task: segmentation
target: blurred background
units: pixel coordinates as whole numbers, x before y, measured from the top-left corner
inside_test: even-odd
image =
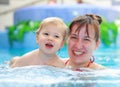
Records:
[[[23,48],[23,47],[27,48],[31,47],[32,48],[36,48],[35,36],[35,32],[33,35],[33,32],[37,29],[40,24],[40,23],[44,18],[54,16],[62,18],[65,23],[69,26],[69,25],[73,18],[79,15],[88,14],[95,14],[100,16],[104,19],[100,27],[101,27],[101,34],[100,32],[102,44],[101,46],[105,46],[104,45],[108,47],[115,46],[117,43],[117,47],[120,43],[120,41],[117,39],[120,39],[120,8],[120,0],[76,0],[0,0],[0,43],[1,43],[0,48],[8,48],[12,47],[19,48]],[[29,32],[33,31],[32,32],[32,33]]]
[[[4,30],[6,27],[14,24],[14,11],[16,11],[18,9],[29,6],[39,5],[54,4],[48,1],[51,1],[49,0],[0,0],[0,31]],[[120,0],[82,0],[82,2],[83,3],[87,3],[97,5],[103,7],[111,7],[118,11],[120,11]],[[78,2],[76,1],[81,1],[81,0],[54,0],[56,1],[55,4],[65,4],[69,5],[78,4]]]

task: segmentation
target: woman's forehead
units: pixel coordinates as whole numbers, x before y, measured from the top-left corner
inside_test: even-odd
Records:
[[[80,27],[77,25],[75,26],[73,26],[71,33],[72,34],[84,35],[85,36],[94,37],[95,35],[95,30],[93,26],[92,25],[88,25],[88,27],[85,25]]]
[[[91,24],[79,25],[77,24],[72,27],[72,32],[80,32],[82,30],[90,32],[90,31],[95,32],[95,28],[94,30],[95,27]]]

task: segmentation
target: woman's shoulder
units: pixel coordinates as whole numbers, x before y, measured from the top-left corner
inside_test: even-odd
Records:
[[[91,68],[96,69],[106,69],[106,67],[102,65],[97,63],[93,63],[93,66],[92,64]]]

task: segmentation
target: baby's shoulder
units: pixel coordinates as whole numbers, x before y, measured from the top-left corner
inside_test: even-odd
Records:
[[[18,56],[13,58],[12,59],[10,63],[10,66],[13,67],[19,67],[26,66],[30,65],[34,60],[36,56],[37,58],[38,52],[38,50],[34,50],[32,51],[27,53],[22,56]]]

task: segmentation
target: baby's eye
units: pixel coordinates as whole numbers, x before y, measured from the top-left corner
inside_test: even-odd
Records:
[[[46,33],[42,33],[47,36],[50,34]]]
[[[53,36],[56,38],[59,38],[59,36],[57,35]]]

